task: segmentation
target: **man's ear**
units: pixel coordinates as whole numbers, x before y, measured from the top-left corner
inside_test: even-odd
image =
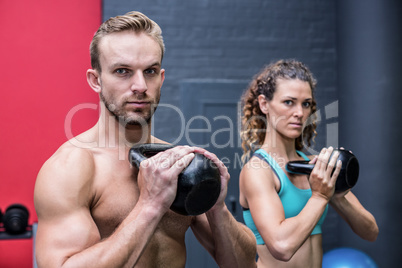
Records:
[[[261,111],[265,114],[268,114],[268,110],[269,104],[266,98],[263,94],[260,94],[258,97],[259,106]]]
[[[86,74],[87,80],[87,81],[89,85],[95,92],[100,93],[101,91],[101,84],[99,72],[97,70],[89,69],[88,69]]]
[[[160,73],[161,71],[161,78],[162,84],[163,84],[165,77],[165,69],[161,69]]]

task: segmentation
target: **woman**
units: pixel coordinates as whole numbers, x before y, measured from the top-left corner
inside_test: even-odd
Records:
[[[334,194],[334,186],[341,167],[337,152],[330,158],[333,148],[323,148],[318,156],[308,157],[300,151],[303,147],[303,141],[306,140],[309,146],[315,134],[316,123],[311,120],[316,109],[314,90],[316,82],[312,74],[303,63],[293,60],[281,60],[264,68],[254,79],[243,97],[243,130],[242,135],[244,154],[244,159],[250,158],[243,168],[240,175],[240,203],[244,209],[244,219],[249,228],[253,230],[257,240],[258,260],[258,267],[321,267],[323,257],[321,227],[330,204],[361,238],[374,242],[378,234],[378,227],[374,218],[361,204],[351,191]],[[315,166],[310,176],[287,173],[285,166],[287,161],[302,160],[310,160]]]

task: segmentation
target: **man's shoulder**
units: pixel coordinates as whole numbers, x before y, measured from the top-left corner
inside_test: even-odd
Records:
[[[63,208],[74,207],[71,202],[81,202],[86,205],[92,196],[92,184],[94,176],[94,163],[92,154],[90,150],[73,146],[67,142],[60,147],[43,165],[39,172],[35,183],[34,198],[36,208],[42,213],[46,210],[56,214]]]
[[[151,143],[158,143],[167,144],[171,144],[166,141],[160,139],[154,136],[151,136]]]
[[[58,148],[58,149],[44,164],[39,172],[39,176],[52,176],[55,174],[73,174],[87,176],[91,176],[88,173],[92,172],[94,165],[94,159],[92,151],[90,149],[82,148],[75,146],[68,141]]]
[[[58,149],[49,159],[48,161],[55,162],[60,162],[65,165],[81,163],[84,161],[85,162],[89,162],[87,161],[93,162],[93,153],[91,149],[85,148],[80,147],[76,146],[69,141],[68,141],[58,148]]]

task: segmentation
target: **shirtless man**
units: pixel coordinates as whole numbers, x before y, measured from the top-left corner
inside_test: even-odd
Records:
[[[150,135],[151,119],[160,98],[160,90],[164,80],[165,71],[161,68],[164,46],[159,26],[140,12],[130,12],[125,15],[112,18],[100,26],[91,43],[91,59],[92,69],[87,70],[87,80],[92,89],[100,95],[101,114],[98,122],[94,127],[62,145],[40,170],[36,183],[34,198],[38,219],[38,228],[36,240],[36,257],[38,267],[184,267],[186,260],[185,233],[190,226],[200,242],[213,257],[220,267],[255,267],[256,240],[248,228],[234,219],[224,203],[229,177],[226,167],[211,153],[199,148],[180,146],[160,153],[142,162],[139,170],[131,165],[126,157],[121,157],[121,151],[127,157],[130,146],[140,143],[165,143],[159,139]],[[217,202],[207,213],[197,216],[183,216],[168,210],[176,195],[178,173],[194,158],[194,153],[201,153],[212,160],[220,169],[222,188]]]

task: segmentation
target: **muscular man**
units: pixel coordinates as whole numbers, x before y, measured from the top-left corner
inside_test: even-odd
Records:
[[[92,89],[100,95],[101,111],[99,120],[95,126],[62,145],[44,165],[38,175],[34,197],[38,220],[38,227],[36,243],[36,259],[39,267],[184,267],[186,260],[185,233],[190,226],[198,239],[221,267],[255,267],[255,237],[246,227],[234,219],[224,204],[229,176],[226,167],[211,153],[199,148],[180,146],[160,153],[142,162],[139,170],[131,165],[127,158],[130,146],[140,143],[165,143],[159,139],[150,135],[151,119],[160,98],[160,90],[164,80],[165,71],[161,68],[164,46],[160,28],[157,24],[139,12],[130,12],[125,15],[112,18],[101,25],[91,43],[91,69],[87,71],[87,80]],[[198,216],[183,216],[168,210],[176,195],[178,175],[193,158],[195,153],[202,153],[218,166],[221,174],[222,188],[217,202],[208,212]]]

